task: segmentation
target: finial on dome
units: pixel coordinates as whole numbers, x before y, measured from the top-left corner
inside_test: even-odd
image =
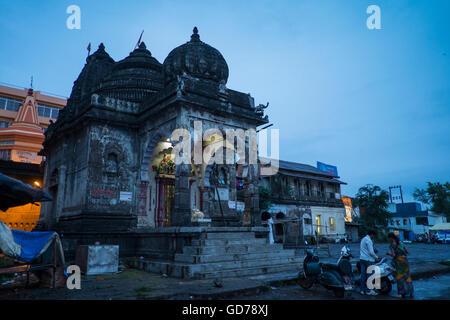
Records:
[[[198,28],[195,26],[193,30],[193,34],[191,36],[191,41],[200,41],[200,37],[198,33]]]
[[[99,47],[98,48],[99,50],[104,51],[105,49],[105,47],[103,43],[100,43]]]
[[[146,49],[146,46],[144,42],[142,42],[139,44],[139,48],[142,49]]]
[[[31,76],[30,81],[30,89],[29,87],[27,95],[29,96],[32,96],[33,94],[33,76]]]

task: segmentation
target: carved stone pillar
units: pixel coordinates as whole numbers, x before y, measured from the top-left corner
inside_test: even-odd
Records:
[[[176,166],[175,180],[174,201],[174,207],[172,219],[172,226],[189,226],[191,223],[190,198],[189,185],[190,170],[190,166],[185,164],[180,164]]]
[[[251,204],[251,194],[250,187],[249,178],[248,176],[244,178],[244,201],[245,207],[242,219],[242,224],[245,226],[250,226],[252,222],[251,219],[251,211],[252,213]]]
[[[257,226],[261,225],[261,217],[259,207],[259,192],[258,188],[259,182],[259,169],[258,164],[250,164],[248,173],[249,183],[248,190],[249,188],[249,201],[250,205],[251,223],[253,226]]]
[[[66,165],[62,164],[59,168],[58,185],[58,191],[56,199],[56,207],[54,220],[56,224],[59,220],[59,219],[62,214],[62,209],[64,201],[65,196],[64,192],[66,188],[65,189],[66,179],[66,173],[67,169]]]

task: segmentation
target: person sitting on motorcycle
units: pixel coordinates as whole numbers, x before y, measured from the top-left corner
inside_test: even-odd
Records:
[[[368,291],[367,284],[367,268],[372,265],[380,259],[376,254],[374,250],[373,240],[377,233],[375,230],[369,230],[368,234],[361,240],[360,247],[360,261],[361,269],[360,292],[361,294],[374,295],[378,294],[372,289]]]

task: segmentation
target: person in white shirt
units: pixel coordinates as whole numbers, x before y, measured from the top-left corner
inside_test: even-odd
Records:
[[[376,235],[376,230],[370,230],[366,236],[361,240],[360,247],[360,262],[361,268],[360,291],[361,294],[376,295],[377,293],[373,290],[368,291],[367,284],[367,268],[379,259],[375,252],[373,244],[373,240]]]

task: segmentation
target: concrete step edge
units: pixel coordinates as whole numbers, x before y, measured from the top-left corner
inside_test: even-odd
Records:
[[[216,272],[194,272],[193,274],[194,278],[203,279],[209,279],[219,277],[223,278],[232,277],[257,276],[257,275],[261,276],[267,274],[285,272],[297,272],[300,270],[298,266],[291,264],[280,264],[276,265],[268,265],[255,267],[230,269]]]
[[[266,252],[237,253],[213,254],[176,254],[174,261],[179,262],[184,262],[193,261],[190,263],[195,263],[197,264],[202,263],[225,262],[229,261],[246,260],[262,259],[269,258],[296,257],[294,252],[274,251],[270,251]],[[204,261],[202,262],[194,262],[196,261]]]

